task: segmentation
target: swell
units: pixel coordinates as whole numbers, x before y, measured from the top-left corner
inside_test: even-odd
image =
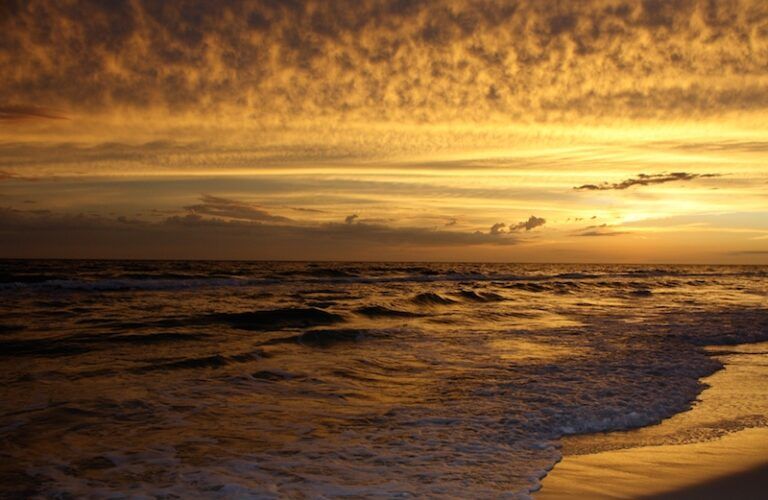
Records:
[[[410,299],[413,304],[423,306],[442,306],[456,304],[457,301],[434,292],[424,292],[415,296]]]
[[[413,312],[394,309],[382,306],[375,305],[373,306],[367,306],[356,309],[356,312],[361,315],[371,318],[384,318],[388,317],[397,318],[413,318],[422,316],[422,314]]]
[[[255,331],[262,331],[279,330],[289,328],[304,328],[314,326],[329,325],[345,321],[344,317],[317,307],[307,307],[305,308],[282,308],[240,312],[226,312],[155,319],[149,319],[142,321],[104,321],[100,319],[83,319],[78,322],[93,326],[112,329],[120,331],[154,329],[193,328],[215,325],[224,325],[237,329]]]
[[[131,345],[144,346],[165,343],[171,343],[203,340],[209,336],[203,334],[181,333],[125,334],[114,335],[102,333],[91,335],[78,335],[61,338],[49,338],[18,340],[0,342],[0,357],[12,357],[29,356],[52,357],[74,355],[85,353],[98,349],[103,349],[119,345]]]
[[[504,297],[498,294],[491,292],[485,292],[469,290],[462,290],[458,295],[463,298],[470,301],[477,302],[498,302],[504,300]]]
[[[295,344],[313,347],[331,347],[337,344],[354,342],[362,340],[366,338],[378,338],[389,337],[397,332],[393,329],[375,329],[353,328],[339,328],[337,329],[315,329],[309,330],[297,335],[269,340],[259,344],[263,346],[270,345]]]
[[[288,380],[298,377],[295,374],[279,370],[260,370],[251,374],[252,379],[274,382]]]
[[[0,323],[0,334],[16,333],[25,329],[25,326],[20,324],[7,324],[9,323],[4,324]]]
[[[390,330],[370,329],[312,329],[297,335],[269,340],[258,345],[263,346],[289,344],[301,345],[316,348],[329,348],[341,343],[355,342],[364,338],[383,337],[389,336],[394,332]],[[198,369],[214,369],[249,362],[273,356],[262,350],[257,350],[250,352],[232,355],[217,354],[155,363],[131,369],[130,373],[139,374],[161,371],[168,371]],[[251,375],[255,378],[274,380],[283,380],[294,376],[285,372],[279,372],[263,370]]]
[[[263,357],[259,351],[226,356],[219,354],[189,358],[147,365],[129,370],[135,374],[141,374],[159,371],[169,371],[195,369],[220,368],[234,364],[245,363],[257,360]]]
[[[285,308],[234,313],[216,313],[201,317],[203,321],[215,323],[223,323],[235,328],[247,330],[258,330],[262,331],[286,328],[302,328],[320,325],[329,325],[345,321],[344,317],[338,314],[332,313],[319,308]]]

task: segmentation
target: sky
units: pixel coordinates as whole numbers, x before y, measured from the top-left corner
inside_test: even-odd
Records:
[[[195,1],[112,0],[0,1],[0,257],[255,259],[768,264],[768,3],[763,0],[529,0],[331,0]]]

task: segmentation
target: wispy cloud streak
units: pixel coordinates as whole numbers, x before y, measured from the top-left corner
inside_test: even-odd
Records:
[[[4,121],[12,121],[14,122],[24,120],[43,119],[64,120],[68,118],[54,111],[34,106],[18,106],[0,105],[0,124]]]
[[[637,177],[628,179],[617,183],[586,184],[573,188],[576,190],[585,190],[590,191],[601,190],[624,190],[636,186],[647,186],[657,184],[662,184],[671,182],[690,181],[699,178],[710,178],[719,177],[721,174],[699,174],[683,172],[672,172],[674,173],[651,174],[645,174],[641,173]]]

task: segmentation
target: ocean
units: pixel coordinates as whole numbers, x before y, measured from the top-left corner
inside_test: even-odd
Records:
[[[523,264],[3,260],[0,271],[0,496],[212,498],[411,498],[528,498],[560,457],[561,437],[648,426],[690,408],[704,387],[700,379],[723,367],[703,346],[768,341],[768,266],[557,265]]]

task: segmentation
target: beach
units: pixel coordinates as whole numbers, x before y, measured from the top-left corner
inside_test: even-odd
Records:
[[[768,407],[768,343],[707,349],[725,364],[725,368],[704,380],[710,387],[703,392],[692,410],[669,418],[658,425],[631,431],[566,438],[563,443],[563,458],[542,482],[543,488],[533,496],[538,500],[550,500],[571,498],[612,499],[642,498],[653,499],[704,499],[729,498],[750,499],[765,498],[765,489],[768,484],[768,429],[761,426]]]

